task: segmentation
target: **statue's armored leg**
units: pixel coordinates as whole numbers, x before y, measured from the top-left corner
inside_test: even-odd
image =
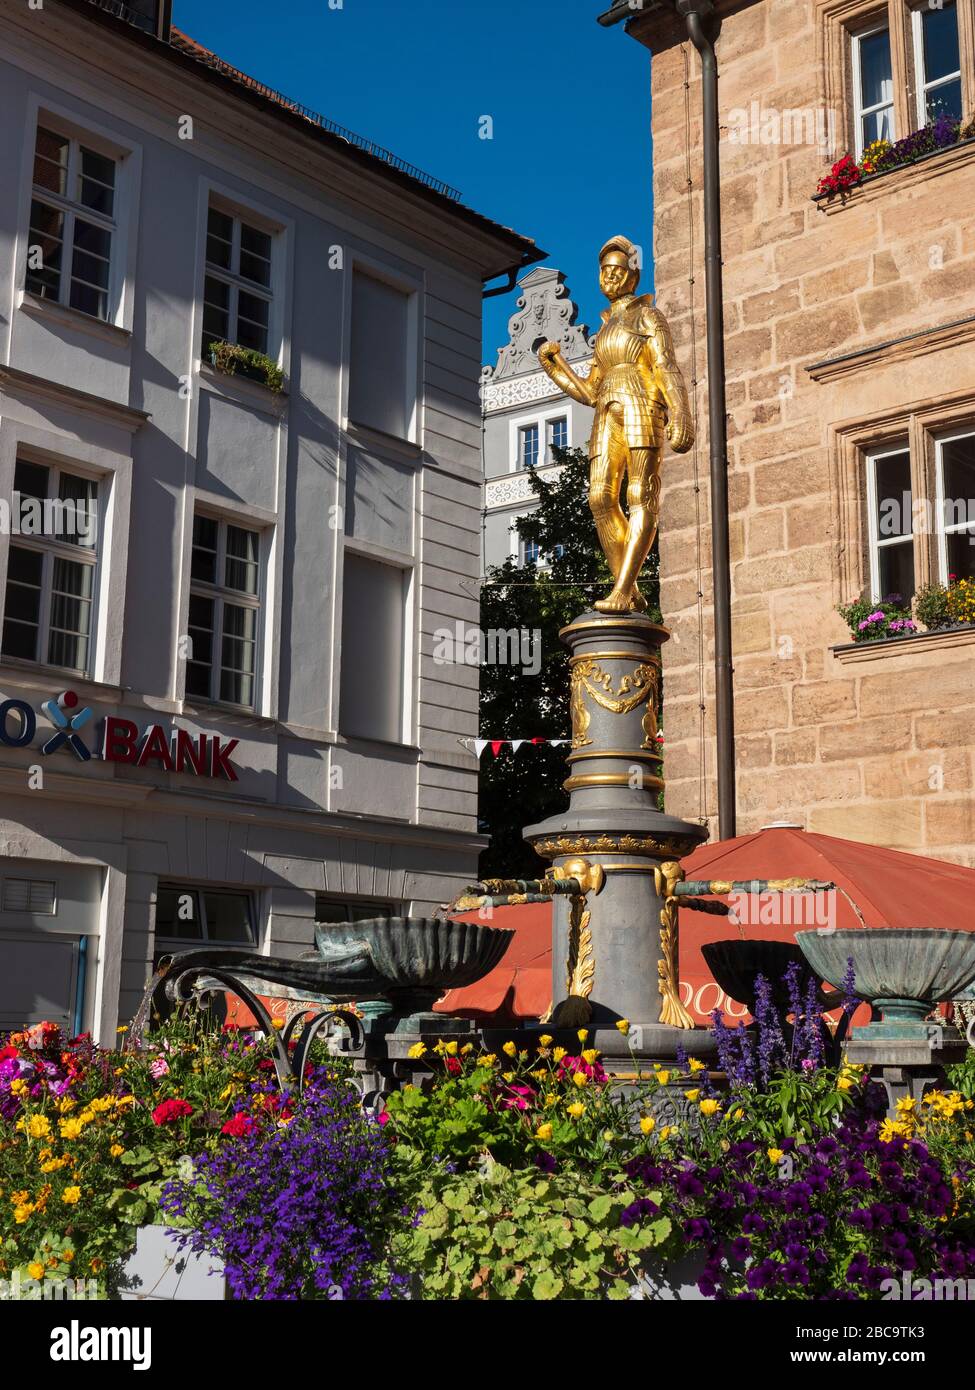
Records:
[[[627,534],[627,523],[619,499],[622,472],[625,461],[625,446],[608,409],[594,428],[591,443],[589,503],[596,526],[600,544],[616,585],[624,557]]]
[[[615,585],[609,596],[595,605],[602,611],[623,611],[644,610],[647,605],[637,586],[638,576],[652,545],[657,527],[660,485],[659,472],[660,450],[656,448],[632,448],[629,455],[627,498],[629,513],[626,541],[622,563],[615,575]]]

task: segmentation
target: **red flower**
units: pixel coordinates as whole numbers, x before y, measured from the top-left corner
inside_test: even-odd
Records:
[[[589,1063],[581,1056],[567,1056],[559,1062],[559,1071],[561,1079],[570,1079],[575,1074],[581,1072],[589,1079],[597,1083],[601,1083],[607,1080],[606,1073],[599,1062]]]
[[[389,1115],[384,1109],[376,1115],[376,1122],[381,1126],[385,1126],[389,1121]]]
[[[193,1114],[194,1110],[192,1104],[181,1098],[174,1098],[160,1103],[152,1112],[153,1123],[158,1126],[176,1122],[181,1118]]]
[[[0,1049],[0,1060],[5,1060],[19,1057],[20,1053],[18,1048],[12,1045],[8,1045]]]
[[[232,1137],[243,1137],[255,1132],[257,1125],[253,1118],[243,1113],[238,1113],[223,1125],[221,1132]]]
[[[456,1075],[461,1073],[463,1069],[460,1060],[453,1056],[447,1055],[444,1060],[445,1069],[449,1075]]]

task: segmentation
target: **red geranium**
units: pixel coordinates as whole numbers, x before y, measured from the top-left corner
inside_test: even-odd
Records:
[[[253,1118],[243,1113],[238,1113],[224,1124],[221,1132],[232,1137],[243,1137],[255,1132],[257,1125]]]
[[[20,1053],[18,1048],[12,1045],[8,1045],[0,1049],[0,1060],[5,1060],[19,1057]]]
[[[598,1061],[590,1063],[580,1056],[566,1056],[559,1062],[559,1071],[561,1080],[570,1079],[576,1073],[583,1073],[588,1079],[598,1083],[606,1082],[607,1078],[604,1068]]]
[[[162,1102],[153,1110],[152,1117],[154,1124],[158,1126],[176,1122],[180,1119],[194,1113],[194,1108],[190,1103],[181,1098],[174,1098]]]

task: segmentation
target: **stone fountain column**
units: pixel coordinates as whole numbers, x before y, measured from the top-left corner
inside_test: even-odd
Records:
[[[710,1053],[713,1041],[704,1029],[695,1029],[678,996],[676,913],[667,913],[653,872],[669,861],[677,861],[708,837],[704,827],[669,816],[657,809],[662,760],[656,739],[660,696],[660,647],[670,633],[639,613],[607,614],[589,610],[562,629],[560,636],[570,649],[572,736],[565,787],[571,797],[568,811],[524,830],[525,839],[558,869],[581,857],[605,870],[604,887],[587,898],[588,918],[571,926],[569,902],[557,898],[553,905],[553,1021],[559,1023],[559,1002],[573,995],[572,1017],[580,1013],[579,998],[589,1001],[594,1044],[609,1058],[628,1056],[627,1043],[615,1026],[617,1019],[629,1019],[634,1050],[643,1057],[673,1058],[679,1040],[693,1056]]]

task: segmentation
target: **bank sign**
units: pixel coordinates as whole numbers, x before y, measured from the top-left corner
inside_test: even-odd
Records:
[[[40,746],[40,755],[47,756],[63,749],[84,764],[94,757],[108,762],[154,767],[166,772],[224,779],[233,782],[239,780],[231,758],[239,740],[206,733],[192,734],[184,729],[169,729],[156,722],[141,729],[131,720],[107,715],[94,730],[96,737],[92,748],[88,731],[94,716],[90,707],[82,707],[77,692],[67,690],[41,704],[41,710],[53,727],[53,732]],[[23,748],[32,745],[37,735],[37,716],[33,707],[24,700],[14,698],[0,701],[0,746]]]

